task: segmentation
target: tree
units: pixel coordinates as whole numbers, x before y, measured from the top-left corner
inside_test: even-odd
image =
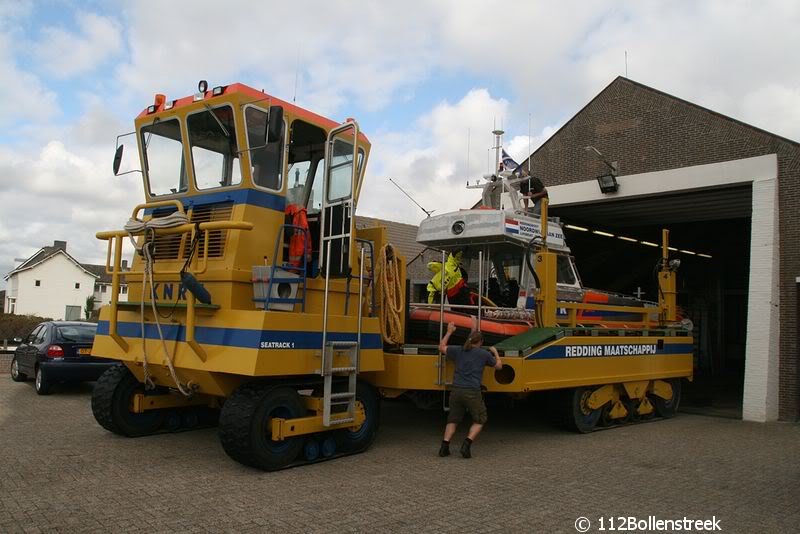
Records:
[[[89,320],[94,309],[95,303],[95,298],[92,294],[86,298],[86,301],[84,309],[86,320]]]

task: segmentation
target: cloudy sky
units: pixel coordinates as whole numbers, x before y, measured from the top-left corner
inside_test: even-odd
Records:
[[[424,215],[388,182],[389,176],[409,190],[426,208],[444,211],[470,205],[476,193],[463,190],[464,182],[486,171],[492,125],[506,129],[505,145],[517,160],[525,157],[618,75],[624,75],[626,50],[630,78],[795,140],[800,138],[800,1],[659,1],[637,2],[440,0],[391,2],[362,2],[341,0],[245,1],[0,0],[0,211],[0,274],[14,268],[14,258],[24,258],[55,239],[68,240],[70,252],[83,262],[102,262],[105,250],[93,236],[97,230],[120,228],[143,195],[139,175],[113,177],[111,167],[116,135],[131,130],[133,118],[159,91],[171,98],[192,94],[201,78],[214,85],[241,81],[340,121],[354,116],[374,144],[359,210],[361,214],[415,223]]]

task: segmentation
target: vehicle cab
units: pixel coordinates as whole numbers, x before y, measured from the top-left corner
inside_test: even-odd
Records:
[[[210,88],[202,81],[196,94],[172,100],[161,94],[135,119],[135,132],[119,137],[114,173],[141,172],[145,202],[134,210],[133,217],[145,221],[183,211],[191,224],[219,221],[252,223],[252,232],[227,228],[208,230],[204,236],[186,232],[154,236],[154,272],[177,273],[190,262],[200,264],[201,278],[217,304],[246,310],[253,307],[251,287],[253,266],[282,264],[288,262],[288,242],[294,231],[283,227],[293,222],[292,213],[305,212],[308,228],[303,232],[308,252],[303,263],[304,275],[316,279],[324,266],[323,241],[331,244],[331,277],[345,277],[354,263],[354,215],[370,145],[353,119],[340,124],[240,83]],[[164,279],[155,292],[158,299],[169,300],[182,297],[183,289]],[[135,140],[140,160],[136,162],[121,148]],[[140,253],[134,260],[133,271],[141,271],[143,259]],[[139,288],[131,287],[131,300],[140,300]]]

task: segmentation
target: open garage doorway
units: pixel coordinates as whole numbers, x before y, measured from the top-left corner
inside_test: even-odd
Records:
[[[693,321],[695,341],[695,380],[686,387],[682,403],[686,409],[741,419],[745,370],[752,203],[752,185],[741,185],[676,193],[669,193],[552,207],[551,215],[559,216],[566,225],[566,236],[576,260],[584,286],[615,291],[654,301],[658,300],[656,274],[660,253],[661,228],[670,229],[671,257],[682,260],[678,275],[678,302],[683,314]]]

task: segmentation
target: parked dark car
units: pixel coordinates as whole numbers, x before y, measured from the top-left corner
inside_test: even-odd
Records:
[[[18,382],[26,381],[30,377],[35,378],[35,389],[38,394],[43,395],[49,394],[54,384],[69,382],[93,381],[98,379],[103,372],[117,363],[113,361],[92,357],[91,352],[97,326],[93,322],[50,321],[39,324],[19,345],[15,351],[11,366],[11,379]]]

